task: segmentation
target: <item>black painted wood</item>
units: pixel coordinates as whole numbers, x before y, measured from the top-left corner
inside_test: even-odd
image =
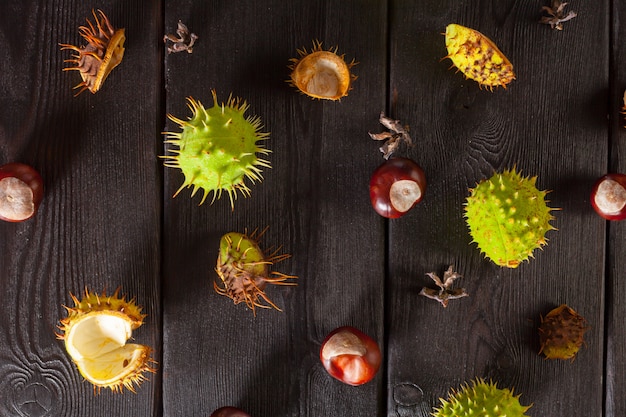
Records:
[[[383,342],[384,246],[384,222],[371,210],[367,187],[370,172],[378,162],[378,151],[367,135],[367,129],[378,129],[377,117],[385,102],[386,30],[386,4],[374,1],[322,2],[270,2],[216,1],[166,3],[165,30],[173,31],[180,19],[199,37],[193,52],[166,56],[166,111],[182,118],[190,116],[184,100],[188,95],[212,106],[211,89],[215,89],[221,103],[231,94],[248,100],[248,115],[258,115],[271,135],[267,143],[273,168],[264,170],[265,181],[252,187],[251,198],[238,198],[233,212],[227,197],[198,207],[202,191],[192,200],[188,189],[171,199],[183,180],[179,171],[165,170],[164,253],[164,416],[203,416],[224,405],[241,407],[253,415],[376,415],[383,400],[383,373],[371,384],[356,388],[341,384],[325,373],[318,359],[321,342],[330,331],[342,325],[352,325]],[[241,232],[268,227],[261,244],[281,248],[293,258],[274,266],[278,271],[299,276],[297,287],[271,287],[266,292],[283,311],[259,310],[255,318],[250,310],[212,291],[220,236],[231,231]],[[338,47],[347,59],[361,62],[353,69],[359,77],[352,92],[340,102],[324,102],[301,95],[285,82],[289,76],[289,59],[297,56],[297,49],[311,49],[313,40],[320,40],[325,48]],[[178,129],[169,121],[167,130]]]
[[[606,416],[617,416],[626,414],[626,399],[623,394],[626,384],[625,376],[626,366],[624,359],[626,352],[624,345],[626,338],[624,319],[626,315],[624,300],[626,289],[622,278],[624,269],[623,255],[624,251],[625,225],[618,222],[611,222],[607,226],[608,230],[606,298],[606,364],[605,368],[606,376]],[[626,16],[626,12],[619,2],[613,2],[611,12],[611,21],[616,23],[610,26],[611,42],[610,72],[611,80],[609,87],[610,107],[608,113],[610,117],[610,157],[607,172],[626,172],[626,166],[623,161],[625,149],[624,142],[626,135],[624,116],[620,111],[624,106],[623,95],[626,88],[626,77],[624,61],[626,57],[626,50],[621,40],[626,34],[623,26],[618,23]]]
[[[116,395],[109,391],[94,396],[93,387],[82,378],[55,335],[57,323],[66,313],[62,305],[74,306],[69,293],[81,295],[85,289],[111,293],[118,288],[144,306],[146,324],[134,333],[136,341],[155,347],[157,358],[161,351],[160,296],[160,227],[162,183],[159,165],[155,158],[160,119],[161,51],[153,36],[161,30],[160,4],[156,2],[51,2],[26,1],[15,3],[3,2],[0,9],[1,78],[0,163],[17,161],[33,165],[44,178],[45,194],[43,203],[35,218],[23,223],[0,225],[0,305],[0,392],[0,414],[4,416],[152,416],[158,414],[160,405],[160,378],[156,375],[134,395]],[[75,98],[72,87],[81,81],[77,72],[61,72],[70,53],[59,49],[59,43],[80,43],[78,28],[88,18],[92,20],[91,7],[103,9],[115,27],[126,27],[126,53],[122,64],[112,72],[98,95],[86,92]]]
[[[38,215],[24,224],[0,223],[0,381],[0,416],[206,416],[222,405],[239,406],[254,416],[427,416],[450,389],[479,376],[516,389],[533,416],[621,416],[625,414],[624,286],[621,282],[624,225],[599,219],[588,202],[592,185],[603,173],[624,171],[622,96],[624,89],[623,5],[618,1],[569,2],[578,15],[558,32],[538,23],[544,1],[318,1],[125,1],[84,3],[58,0],[0,3],[0,164],[19,160],[40,170],[47,190]],[[182,182],[182,173],[162,167],[163,131],[179,129],[165,117],[167,112],[184,119],[190,114],[185,101],[190,96],[210,106],[214,88],[221,103],[231,94],[245,99],[270,133],[271,169],[264,169],[264,181],[253,185],[251,198],[238,198],[232,212],[227,198],[200,206],[188,189],[171,198]],[[159,370],[133,394],[95,393],[72,363],[54,332],[72,293],[79,294],[85,289],[112,292],[118,287],[144,307],[147,323],[134,333],[135,340],[154,347]],[[548,232],[549,245],[515,270],[501,269],[483,257],[471,241],[462,213],[468,189],[494,172],[514,166],[537,179],[538,187],[548,189],[558,231]],[[268,294],[283,311],[249,309],[213,292],[214,270],[221,234],[269,227],[260,244],[293,254],[274,269],[298,276],[298,287],[270,287]],[[429,180],[425,199],[405,217],[387,222],[370,208],[367,186],[371,172],[384,160],[366,133],[382,131],[377,118],[382,109],[408,126],[416,145],[405,153],[423,167]],[[81,43],[78,30],[93,9],[102,8],[115,26],[126,28],[126,55],[98,93],[72,96],[79,74],[61,71],[70,52],[60,51],[58,43]],[[512,61],[517,77],[506,90],[486,91],[449,68],[442,31],[452,22],[475,28],[491,38]],[[354,90],[338,103],[308,99],[287,84],[289,59],[316,40],[358,62]],[[320,344],[329,332],[340,325],[356,326],[379,341],[386,359],[375,381],[360,387],[345,386],[325,373],[318,359]],[[548,361],[538,354],[540,317],[565,302],[589,321],[586,345],[574,362]],[[447,309],[417,294],[423,286],[433,286],[426,272],[442,273],[452,263],[463,276],[456,285],[466,287],[471,297],[452,301]],[[174,32],[180,19],[199,37],[192,53],[166,53],[162,35]]]
[[[540,4],[513,1],[451,2],[425,2],[416,7],[394,1],[391,14],[391,83],[393,116],[412,126],[412,132],[418,139],[413,155],[428,173],[430,188],[423,204],[412,214],[390,224],[389,379],[388,415],[426,415],[449,390],[477,377],[491,379],[504,387],[515,387],[524,404],[534,403],[530,415],[601,415],[603,403],[604,265],[605,223],[594,214],[587,199],[591,183],[606,170],[608,128],[605,115],[608,92],[608,47],[590,47],[586,42],[592,38],[599,45],[608,45],[608,1],[586,9],[584,4],[573,5],[581,17],[567,23],[562,32],[551,31],[549,27],[538,24]],[[526,175],[538,176],[538,187],[550,190],[550,206],[563,209],[554,213],[556,231],[548,232],[549,244],[530,261],[512,270],[502,269],[483,257],[471,240],[462,214],[469,187],[498,171],[516,166]],[[458,23],[478,30],[492,39],[513,63],[517,77],[506,90],[487,91],[447,69],[450,60],[438,61],[447,54],[441,34],[448,23]],[[538,327],[541,315],[565,302],[585,317],[591,325],[585,348],[574,362],[548,361],[539,356]],[[450,263],[464,276],[457,284],[466,287],[471,297],[453,301],[445,311],[438,303],[417,296],[421,287],[434,284],[424,274],[435,270],[441,274]]]

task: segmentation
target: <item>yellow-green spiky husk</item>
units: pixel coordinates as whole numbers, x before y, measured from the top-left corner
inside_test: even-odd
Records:
[[[544,354],[547,359],[553,359],[574,360],[579,350],[584,342],[584,334],[588,329],[586,320],[574,310],[567,305],[563,304],[549,312],[547,316],[543,318],[539,330],[541,347],[540,352]]]
[[[497,173],[490,178],[482,181],[473,189],[465,204],[465,217],[473,240],[484,254],[496,264],[503,267],[515,268],[522,262],[533,256],[533,251],[547,244],[546,232],[555,228],[549,223],[554,218],[549,212],[554,209],[547,206],[545,199],[547,191],[539,191],[536,187],[536,177],[522,177],[514,168],[501,173]]]
[[[468,384],[464,384],[459,391],[453,391],[449,396],[448,400],[440,399],[441,403],[440,407],[435,409],[432,415],[435,417],[529,417],[524,413],[531,407],[521,405],[519,399],[519,395],[515,396],[511,390],[497,388],[496,384],[492,382],[487,383],[482,379],[478,379]]]
[[[141,326],[146,315],[141,313],[142,308],[137,305],[133,299],[127,301],[125,296],[119,296],[119,289],[115,291],[112,295],[107,295],[105,290],[101,295],[95,292],[91,292],[86,288],[82,299],[80,300],[73,294],[70,295],[75,305],[71,307],[64,306],[68,313],[67,317],[61,320],[59,328],[63,333],[57,334],[58,338],[62,340],[69,327],[78,317],[94,312],[108,312],[114,314],[122,314],[130,318],[133,324],[131,328],[136,329]]]
[[[139,359],[134,366],[124,365],[128,373],[118,378],[104,382],[91,380],[83,367],[86,361],[84,356],[73,356],[77,351],[74,347],[71,351],[67,342],[71,338],[70,333],[76,329],[76,324],[91,317],[106,316],[117,316],[127,321],[133,331],[142,325],[146,315],[141,313],[142,308],[136,304],[135,299],[126,300],[125,296],[119,296],[119,288],[111,295],[107,295],[105,290],[100,294],[92,292],[85,288],[84,296],[79,300],[74,294],[70,294],[74,303],[74,307],[63,306],[67,311],[67,317],[61,319],[58,327],[61,332],[56,334],[58,340],[64,340],[67,352],[83,377],[94,385],[94,394],[99,393],[102,388],[107,388],[120,393],[125,389],[135,393],[135,386],[139,386],[146,379],[145,372],[155,373],[156,369],[152,366],[157,363],[151,357],[152,351],[151,347],[139,345],[141,352]],[[96,361],[99,359],[91,357],[87,361]]]
[[[270,161],[257,157],[271,152],[258,144],[269,137],[269,133],[261,132],[261,120],[257,117],[243,116],[248,107],[245,101],[231,96],[226,103],[218,104],[216,93],[212,91],[214,106],[207,109],[198,101],[188,97],[188,106],[193,114],[186,122],[168,114],[171,120],[178,124],[183,132],[164,132],[167,138],[166,143],[173,145],[178,149],[169,149],[170,154],[165,156],[165,166],[180,169],[184,175],[184,182],[175,195],[185,188],[191,187],[193,197],[200,188],[204,193],[200,205],[204,202],[209,194],[213,192],[213,201],[221,196],[224,191],[228,193],[232,208],[239,192],[246,197],[250,195],[250,187],[244,182],[246,178],[253,182],[262,180],[261,167],[271,168]]]

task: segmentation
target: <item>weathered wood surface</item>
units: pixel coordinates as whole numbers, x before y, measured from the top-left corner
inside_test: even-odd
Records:
[[[626,287],[623,277],[625,272],[624,255],[626,236],[626,224],[613,222],[608,225],[606,276],[605,286],[606,332],[605,342],[606,346],[605,368],[606,376],[606,416],[626,415],[626,360]],[[623,115],[616,115],[614,110],[624,106],[623,93],[626,86],[626,46],[623,41],[626,36],[626,28],[618,23],[626,18],[626,11],[620,2],[614,2],[610,11],[612,24],[607,26],[611,37],[609,64],[611,74],[608,97],[611,108],[609,130],[609,172],[626,172],[626,164],[624,160],[626,149],[624,141],[626,137],[625,123]]]
[[[570,3],[580,15],[558,32],[537,23],[539,3],[527,2],[449,2],[422,2],[418,9],[397,1],[390,18],[391,38],[390,89],[398,92],[393,115],[412,124],[412,133],[419,139],[413,155],[429,174],[428,198],[412,215],[390,224],[389,324],[388,369],[390,392],[411,383],[416,392],[408,400],[389,394],[388,414],[426,416],[437,398],[466,381],[480,376],[514,388],[525,404],[535,403],[528,414],[537,416],[602,415],[604,339],[604,281],[606,224],[589,207],[589,192],[594,181],[606,171],[608,147],[607,101],[608,87],[608,2],[597,2],[591,7]],[[554,213],[556,232],[548,232],[549,245],[536,253],[535,259],[512,270],[501,269],[483,258],[467,233],[462,204],[468,193],[467,189],[494,172],[515,166],[527,175],[538,175],[537,186],[550,190],[550,206],[563,209]],[[436,58],[446,53],[438,31],[451,21],[478,29],[497,43],[515,66],[517,78],[508,89],[491,93],[479,90],[476,84],[451,75]],[[540,317],[564,302],[586,317],[590,325],[585,348],[574,362],[548,361],[539,356],[538,329]],[[451,303],[445,311],[438,304],[417,298],[419,287],[432,284],[424,273],[435,270],[441,272],[451,263],[464,277],[457,285],[466,287],[471,296]]]
[[[117,288],[137,299],[149,316],[144,326],[135,332],[136,340],[161,350],[161,232],[162,192],[160,166],[155,156],[160,148],[158,133],[162,126],[159,80],[162,51],[154,39],[161,27],[161,13],[157,2],[74,3],[28,1],[24,2],[3,2],[0,7],[1,83],[0,142],[2,163],[17,161],[34,165],[44,178],[45,194],[43,203],[35,218],[23,223],[1,225],[0,334],[0,416],[152,416],[158,414],[160,399],[159,375],[134,395],[94,395],[92,386],[83,380],[55,335],[58,320],[66,315],[63,305],[73,306],[69,292],[80,295],[88,286],[91,290],[113,292]],[[120,70],[112,72],[103,89],[96,96],[86,92],[75,98],[73,88],[80,80],[77,72],[61,73],[70,53],[59,49],[59,43],[80,44],[78,29],[91,15],[91,7],[104,9],[115,26],[127,28],[127,52]]]
[[[219,406],[235,405],[257,415],[374,415],[383,400],[382,379],[355,390],[328,377],[318,361],[320,345],[328,332],[341,325],[353,325],[383,341],[384,253],[384,223],[369,207],[367,184],[370,171],[379,158],[363,127],[377,128],[376,116],[385,104],[385,4],[359,1],[342,2],[335,8],[320,3],[272,1],[184,2],[165,5],[165,30],[174,30],[179,18],[200,38],[192,54],[171,54],[166,57],[166,110],[179,117],[190,116],[184,100],[190,95],[208,105],[212,102],[211,89],[215,89],[221,102],[231,94],[245,98],[250,105],[249,115],[258,114],[271,137],[267,142],[273,168],[264,170],[264,182],[253,187],[251,198],[237,198],[233,212],[227,198],[199,207],[200,195],[189,200],[190,190],[184,190],[174,199],[169,199],[182,183],[182,174],[172,170],[165,171],[164,248],[164,356],[163,399],[164,415],[203,416]],[[297,287],[271,287],[266,292],[284,312],[258,310],[255,318],[248,309],[214,293],[215,266],[220,236],[228,232],[268,228],[261,245],[279,247],[293,257],[275,266],[278,271],[299,276]],[[353,46],[346,57],[361,60],[355,71],[363,81],[343,103],[317,102],[297,93],[285,81],[289,76],[288,63],[300,47],[310,49],[313,39],[323,40],[326,46]],[[166,129],[178,129],[170,121]]]
[[[624,225],[599,219],[588,202],[593,182],[606,172],[624,172],[624,122],[619,113],[626,84],[624,6],[617,1],[569,2],[578,15],[558,32],[538,23],[544,1],[290,1],[272,0],[64,2],[29,1],[0,3],[0,164],[19,160],[40,170],[47,190],[38,215],[25,223],[0,223],[0,406],[1,416],[206,416],[222,405],[240,406],[254,416],[427,416],[450,389],[479,376],[516,389],[533,416],[622,416],[626,414],[625,290],[623,257]],[[213,88],[222,102],[232,93],[250,103],[248,114],[262,118],[273,169],[264,169],[264,181],[253,186],[251,198],[238,198],[232,212],[227,198],[200,206],[187,188],[173,198],[183,179],[178,171],[162,168],[163,132],[178,129],[166,116],[188,117],[187,96],[211,105]],[[147,323],[134,333],[135,340],[154,347],[159,370],[133,394],[95,393],[72,363],[54,332],[72,293],[79,294],[86,288],[111,292],[119,287],[144,307]],[[515,270],[501,269],[484,259],[470,238],[462,215],[469,187],[496,171],[515,166],[547,190],[555,218],[547,247]],[[267,292],[283,311],[259,310],[256,315],[212,291],[219,238],[223,233],[268,228],[261,243],[293,255],[275,268],[298,277],[298,287],[272,287]],[[372,211],[367,190],[370,174],[383,159],[366,132],[383,130],[377,120],[381,110],[409,125],[416,145],[407,152],[427,171],[428,187],[424,201],[403,218],[387,222]],[[104,10],[114,25],[126,28],[126,55],[98,93],[72,97],[78,73],[61,71],[69,54],[58,43],[81,43],[77,30],[94,8]],[[514,63],[517,79],[505,90],[486,91],[449,69],[442,33],[453,22],[476,28],[491,38]],[[360,63],[353,68],[358,78],[349,96],[337,103],[310,100],[287,85],[289,59],[317,39]],[[374,381],[361,387],[346,386],[328,376],[317,359],[325,334],[342,325],[354,325],[378,340],[384,353],[384,366]],[[540,317],[563,302],[578,310],[590,324],[585,347],[574,362],[547,361],[537,354]],[[432,286],[426,272],[441,272],[454,263],[471,297],[452,301],[447,309],[417,294],[423,286]],[[167,54],[161,38],[175,31],[179,19],[200,37],[192,53]]]

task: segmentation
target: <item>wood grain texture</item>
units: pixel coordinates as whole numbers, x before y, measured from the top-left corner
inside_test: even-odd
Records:
[[[608,235],[606,301],[606,362],[605,366],[606,378],[606,400],[605,411],[607,416],[618,416],[626,414],[626,398],[623,394],[626,387],[626,350],[625,346],[626,340],[626,287],[622,279],[626,266],[624,262],[624,243],[626,236],[626,225],[622,222],[607,222]],[[622,110],[624,106],[623,95],[626,88],[626,49],[623,40],[626,35],[626,30],[619,22],[626,18],[626,11],[619,2],[613,2],[611,12],[611,45],[609,106],[610,156],[607,172],[626,172],[624,140],[626,136],[624,116]]]
[[[538,23],[547,0],[440,0],[254,1],[235,0],[123,1],[27,0],[0,3],[0,164],[17,161],[33,165],[44,176],[45,196],[37,217],[21,224],[0,223],[0,411],[2,417],[206,416],[225,404],[240,407],[254,416],[429,416],[441,397],[464,382],[480,376],[516,390],[532,416],[626,416],[626,368],[624,224],[601,220],[588,203],[593,182],[607,172],[625,172],[624,119],[619,113],[626,84],[625,7],[620,1],[569,2],[578,15],[558,32]],[[248,115],[259,115],[267,132],[272,169],[264,169],[264,181],[253,185],[251,197],[238,199],[232,212],[227,198],[203,205],[185,189],[174,199],[183,174],[162,166],[163,131],[179,129],[165,113],[184,119],[190,114],[185,101],[191,96],[211,106],[213,88],[222,102],[231,94],[249,102]],[[137,342],[154,346],[159,371],[134,394],[93,393],[54,335],[65,308],[86,286],[95,291],[120,289],[143,305],[147,323],[132,334]],[[540,189],[547,189],[555,218],[547,247],[517,269],[501,269],[483,257],[471,240],[463,215],[463,202],[477,182],[512,165],[536,179]],[[257,314],[212,291],[219,240],[223,233],[267,228],[260,245],[293,255],[274,269],[299,276],[297,287],[272,287],[266,292],[284,312],[260,309]],[[405,153],[424,168],[429,183],[424,200],[402,219],[386,221],[371,209],[368,192],[369,177],[383,158],[366,133],[382,131],[377,119],[381,110],[408,125],[416,145]],[[73,97],[72,87],[81,80],[76,72],[61,72],[69,55],[58,43],[82,43],[78,30],[93,9],[103,9],[115,26],[126,28],[126,54],[98,93]],[[442,31],[451,22],[477,29],[493,40],[513,63],[517,77],[506,90],[485,91],[449,67]],[[289,59],[318,40],[357,61],[355,87],[340,103],[312,100],[287,85]],[[343,324],[357,327],[380,342],[385,360],[376,380],[359,388],[331,379],[319,362],[320,344],[329,332]],[[585,317],[591,327],[576,361],[548,361],[538,354],[540,317],[565,302]],[[418,295],[421,287],[434,285],[425,273],[443,273],[450,263],[464,276],[456,284],[466,288],[471,297],[452,301],[447,308]],[[166,54],[163,34],[174,33],[179,19],[200,37],[192,53]]]
[[[607,137],[606,112],[608,71],[608,48],[591,48],[585,41],[592,38],[600,45],[608,45],[608,1],[586,9],[584,4],[576,5],[581,18],[568,23],[562,32],[551,31],[549,27],[538,24],[541,4],[514,1],[442,2],[424,1],[417,7],[393,1],[390,15],[392,116],[409,124],[418,142],[411,155],[424,167],[430,184],[423,202],[412,214],[390,224],[389,340],[388,351],[389,390],[410,387],[410,400],[388,397],[388,415],[426,415],[450,389],[476,377],[491,379],[522,394],[521,403],[534,404],[530,415],[602,415],[603,313],[605,224],[595,216],[588,203],[588,191],[593,179],[604,171],[607,163]],[[550,190],[551,207],[560,207],[553,224],[560,230],[548,233],[549,245],[530,261],[513,270],[500,269],[482,256],[471,240],[462,214],[468,188],[497,171],[515,166],[527,175],[538,176],[538,187]],[[506,90],[485,91],[453,70],[447,71],[450,60],[438,61],[447,54],[442,33],[448,23],[458,23],[478,30],[492,39],[513,63],[517,77]],[[574,363],[545,361],[539,354],[537,327],[541,316],[562,302],[570,305],[590,321],[586,347]],[[434,270],[441,274],[450,263],[464,276],[457,285],[466,287],[471,297],[453,301],[445,311],[438,303],[416,296],[422,286],[433,285],[424,274]],[[566,64],[574,57],[586,57],[575,65]]]
[[[170,198],[182,183],[182,174],[174,170],[166,170],[164,278],[164,416],[205,416],[220,406],[233,405],[259,416],[377,415],[382,402],[382,372],[375,382],[355,389],[334,380],[323,370],[318,357],[321,342],[328,332],[342,325],[354,325],[383,343],[384,245],[383,223],[371,209],[368,196],[369,173],[379,160],[377,148],[368,137],[367,128],[377,129],[377,117],[385,102],[386,31],[386,4],[374,1],[323,2],[245,1],[188,2],[166,3],[165,29],[173,32],[179,19],[200,37],[192,54],[180,53],[166,56],[167,111],[179,117],[188,117],[184,97],[191,96],[211,106],[211,89],[215,89],[221,102],[231,94],[245,98],[250,105],[248,115],[258,115],[271,135],[267,143],[273,168],[264,170],[265,181],[253,186],[251,198],[239,198],[232,213],[227,198],[198,207],[199,197],[189,199],[189,190],[182,191],[175,199]],[[220,236],[230,231],[244,232],[269,226],[261,245],[283,248],[293,258],[274,266],[278,271],[299,276],[297,287],[271,287],[266,292],[283,311],[259,310],[254,318],[251,310],[213,292],[214,270]],[[289,77],[288,63],[299,48],[311,49],[313,40],[321,41],[326,49],[337,46],[347,59],[361,62],[354,70],[359,77],[349,95],[340,102],[315,101],[298,93],[285,82]],[[178,129],[171,122],[166,129]]]
[[[45,183],[44,201],[36,217],[23,224],[0,224],[0,313],[4,318],[0,323],[0,414],[4,416],[153,416],[158,412],[160,387],[158,376],[146,383],[136,395],[116,395],[106,390],[95,396],[91,384],[85,382],[65,352],[63,342],[55,339],[56,325],[66,313],[62,305],[72,305],[70,293],[81,294],[86,286],[92,290],[113,292],[116,288],[137,298],[148,315],[145,326],[135,332],[136,340],[160,350],[160,200],[162,187],[156,155],[159,112],[160,51],[152,42],[160,21],[158,2],[96,2],[89,6],[78,2],[52,2],[26,1],[17,3],[4,2],[0,8],[1,77],[0,156],[2,163],[18,161],[30,164],[40,171]],[[70,52],[60,51],[58,43],[80,43],[78,29],[91,15],[91,7],[102,8],[115,26],[127,28],[127,51],[123,62],[111,75],[100,92],[73,97],[72,87],[81,80],[77,72],[61,73]]]

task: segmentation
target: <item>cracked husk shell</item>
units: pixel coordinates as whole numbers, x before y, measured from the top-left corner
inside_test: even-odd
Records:
[[[294,282],[288,280],[297,278],[296,276],[286,275],[279,272],[270,272],[270,266],[291,256],[287,254],[279,254],[275,252],[268,256],[265,255],[259,246],[259,241],[264,232],[257,234],[255,231],[249,235],[235,232],[226,233],[220,240],[220,249],[217,261],[216,271],[220,279],[220,284],[214,281],[214,288],[217,293],[233,300],[234,304],[245,303],[256,315],[256,307],[279,309],[264,292],[268,284],[281,285],[298,285]]]
[[[554,209],[547,206],[545,199],[547,192],[538,190],[535,185],[536,177],[528,178],[521,175],[513,169],[494,174],[491,178],[482,181],[473,189],[465,204],[465,217],[473,240],[484,254],[496,264],[503,267],[516,268],[522,262],[533,256],[533,251],[547,244],[546,232],[555,228],[549,223],[554,218],[549,212]]]
[[[454,66],[468,78],[475,81],[491,90],[495,87],[501,86],[505,88],[515,77],[512,64],[491,40],[478,31],[456,24],[451,24],[446,27],[445,42],[448,54],[445,58],[450,58]]]
[[[574,360],[577,354],[584,342],[584,334],[589,328],[585,319],[575,311],[567,305],[563,304],[549,312],[546,317],[541,319],[541,324],[539,329],[541,348],[539,353],[544,355],[548,359],[553,359]]]
[[[323,50],[321,42],[314,42],[312,51],[309,54],[306,49],[298,50],[299,57],[291,59],[292,64],[289,67],[292,71],[288,82],[304,94],[316,99],[338,100],[347,95],[352,83],[357,77],[351,73],[351,69],[356,63],[353,59],[350,63],[346,63],[344,55],[337,55],[337,47],[330,50]]]
[[[145,315],[141,314],[141,308],[137,306],[133,300],[128,301],[123,297],[118,297],[118,290],[112,295],[98,294],[87,290],[80,301],[73,294],[74,307],[65,307],[68,313],[67,317],[61,320],[57,337],[65,342],[66,350],[83,377],[94,385],[94,392],[98,392],[102,388],[108,388],[115,392],[122,392],[124,388],[132,391],[146,379],[145,372],[156,372],[152,365],[156,362],[151,357],[152,348],[143,345],[126,343],[131,337],[133,331],[142,325]]]
[[[95,94],[100,88],[112,70],[121,63],[124,53],[125,29],[114,29],[107,17],[102,11],[98,9],[98,14],[92,10],[95,21],[95,26],[87,19],[87,26],[79,26],[79,32],[88,44],[80,47],[68,44],[60,44],[62,50],[71,50],[76,53],[65,62],[75,65],[62,69],[65,71],[78,70],[83,81],[73,88],[78,90],[77,95],[87,90]]]

